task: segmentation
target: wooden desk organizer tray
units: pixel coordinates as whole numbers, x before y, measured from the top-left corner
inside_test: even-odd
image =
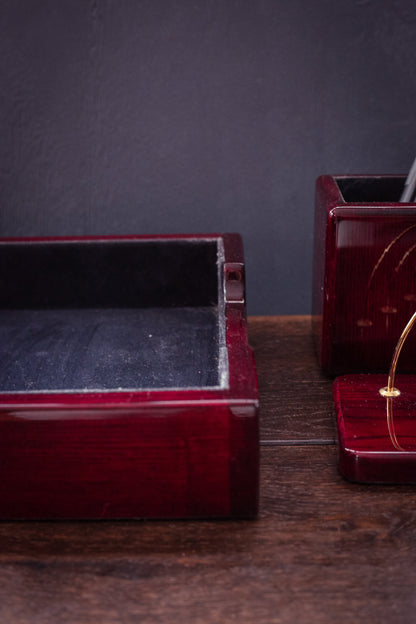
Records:
[[[247,341],[242,240],[235,234],[215,235],[64,239],[17,239],[0,241],[0,455],[1,459],[0,518],[150,518],[251,517],[256,516],[258,493],[258,391],[253,356]]]
[[[416,308],[416,203],[399,203],[406,176],[325,176],[319,177],[316,187],[313,310],[314,330],[320,363],[325,372],[335,375],[357,372],[387,372],[394,349],[403,328]],[[401,371],[416,372],[416,335],[410,335],[401,357]]]

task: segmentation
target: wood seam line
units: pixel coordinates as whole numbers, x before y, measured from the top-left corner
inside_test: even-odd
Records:
[[[304,439],[296,440],[291,439],[289,440],[260,440],[260,446],[305,446],[328,445],[335,445],[336,441],[333,439],[320,439],[308,440]]]

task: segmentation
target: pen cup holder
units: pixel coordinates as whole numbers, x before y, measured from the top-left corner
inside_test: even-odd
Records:
[[[331,375],[355,372],[384,372],[388,370],[392,354],[403,327],[416,309],[416,203],[399,203],[406,176],[326,176],[319,177],[316,184],[313,297],[313,327],[321,367]],[[416,372],[416,335],[411,335],[404,348],[400,364],[400,372]]]

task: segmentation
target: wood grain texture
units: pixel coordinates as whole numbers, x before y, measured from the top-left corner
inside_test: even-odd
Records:
[[[414,586],[416,579],[416,501],[412,487],[399,488],[354,486],[342,479],[335,469],[335,447],[300,447],[262,449],[262,485],[261,514],[258,521],[106,523],[10,523],[0,525],[0,621],[24,623],[30,622],[168,622],[177,621],[203,623],[237,621],[242,622],[333,622],[338,614],[345,621],[410,622],[415,603]]]
[[[333,408],[331,396],[332,379],[322,373],[317,366],[317,357],[313,343],[310,317],[302,316],[289,316],[287,317],[250,317],[248,323],[249,341],[254,350],[258,377],[261,402],[260,437],[263,442],[322,442],[335,442],[335,431],[332,418]]]
[[[416,298],[414,282],[414,258],[416,235],[416,206],[414,202],[400,203],[399,199],[404,185],[405,176],[326,176],[319,177],[316,184],[313,307],[313,315],[321,319],[321,328],[317,325],[317,340],[322,368],[331,374],[387,372],[395,346],[403,329],[413,312]],[[416,346],[416,338],[413,333],[407,342],[400,361],[400,371],[415,372],[414,353]]]
[[[400,395],[395,397],[382,397],[379,391],[386,382],[386,375],[362,375],[347,375],[336,379],[333,393],[337,422],[339,457],[339,469],[351,481],[370,483],[416,484],[416,443],[415,410],[416,380],[414,375],[404,375],[396,377],[394,386],[400,389]]]
[[[332,432],[331,382],[320,377],[309,346],[309,318],[250,319],[251,336],[258,366],[266,434],[280,444],[261,447],[260,515],[258,521],[58,522],[0,522],[0,621],[14,624],[77,623],[90,624],[170,623],[210,624],[237,621],[241,624],[320,623],[392,622],[413,623],[416,604],[416,499],[414,486],[376,486],[354,485],[343,479],[336,469],[336,445],[318,442],[318,433],[322,438]],[[278,376],[286,372],[294,384],[293,393],[285,393],[290,417],[280,418],[280,409],[273,409],[271,396],[278,397]],[[298,390],[301,386],[316,393],[312,403]],[[297,445],[293,437],[302,436]],[[306,421],[301,428],[301,414]]]

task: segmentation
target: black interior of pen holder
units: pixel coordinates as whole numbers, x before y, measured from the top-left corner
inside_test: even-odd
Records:
[[[41,392],[213,387],[223,385],[226,367],[224,317],[221,296],[221,249],[219,239],[167,239],[143,241],[2,242],[0,246],[0,392]]]
[[[336,178],[337,184],[346,203],[392,203],[399,202],[400,197],[404,187],[405,180],[405,176],[388,176],[384,177],[342,177]]]

